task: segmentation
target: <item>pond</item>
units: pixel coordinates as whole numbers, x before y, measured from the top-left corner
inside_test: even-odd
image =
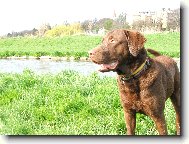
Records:
[[[55,74],[60,72],[64,70],[72,70],[77,71],[85,75],[88,75],[96,71],[98,71],[99,67],[99,66],[91,62],[86,62],[68,61],[60,61],[46,60],[26,59],[19,60],[13,59],[0,59],[0,72],[13,73],[22,73],[24,69],[29,69],[33,71],[38,74],[42,74],[49,73]],[[105,73],[101,73],[99,72],[100,75],[105,76],[115,76],[116,74],[117,73],[111,72]],[[180,61],[178,60],[177,59],[177,63],[180,70]]]

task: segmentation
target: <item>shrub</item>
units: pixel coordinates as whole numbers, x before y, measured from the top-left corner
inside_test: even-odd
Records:
[[[80,33],[82,33],[82,29],[80,24],[78,23],[74,23],[76,24],[66,25],[60,25],[56,26],[50,30],[48,30],[45,34],[45,36],[55,37],[59,36],[72,35]]]

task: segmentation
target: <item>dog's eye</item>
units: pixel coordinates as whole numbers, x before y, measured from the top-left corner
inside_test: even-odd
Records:
[[[110,43],[115,43],[115,40],[114,39],[110,39]]]

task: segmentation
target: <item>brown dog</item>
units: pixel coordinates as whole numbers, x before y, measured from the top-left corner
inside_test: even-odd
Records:
[[[135,135],[136,119],[136,114],[137,112],[145,114],[149,116],[155,123],[158,131],[160,135],[167,135],[167,130],[164,113],[165,101],[170,97],[176,112],[176,125],[177,135],[180,135],[180,74],[176,63],[173,59],[166,56],[163,56],[153,50],[147,48],[148,52],[152,53],[155,57],[154,59],[147,57],[147,53],[145,47],[144,49],[144,44],[146,40],[142,34],[138,32],[134,31],[126,30],[113,30],[104,37],[101,45],[95,48],[89,52],[90,57],[93,62],[101,65],[101,69],[98,71],[105,72],[112,71],[117,72],[118,76],[117,78],[119,90],[125,118],[127,130],[128,135]]]

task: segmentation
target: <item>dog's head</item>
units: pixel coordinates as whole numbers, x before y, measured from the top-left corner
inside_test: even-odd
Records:
[[[126,62],[130,56],[137,57],[142,49],[144,48],[144,44],[146,40],[142,34],[136,31],[134,31],[118,29],[119,30],[114,30],[105,35],[102,41],[102,44],[98,46],[90,51],[89,50],[89,55],[91,59],[94,63],[99,64],[101,65],[101,69],[99,71],[103,72],[114,71],[124,62]]]

